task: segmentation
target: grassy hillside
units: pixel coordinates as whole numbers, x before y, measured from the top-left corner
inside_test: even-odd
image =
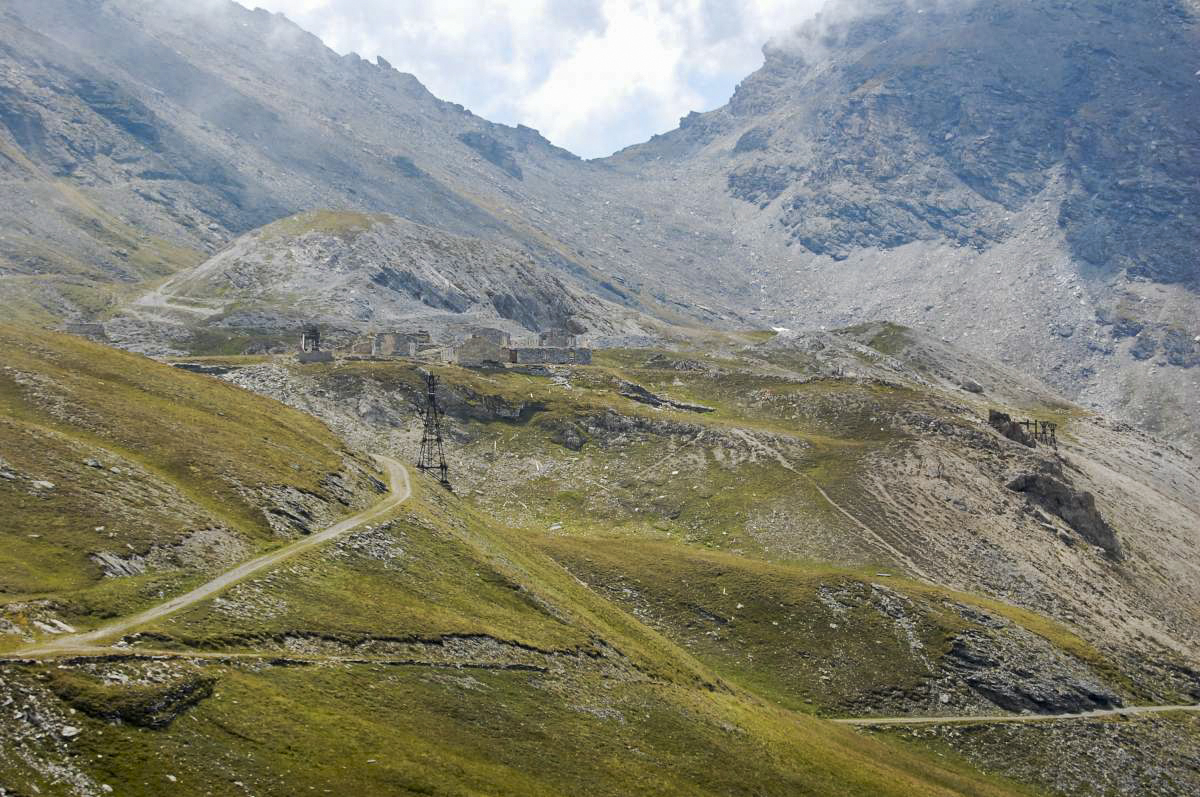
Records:
[[[1135,613],[1150,592],[1138,561],[1117,565],[1076,537],[1068,544],[1004,485],[1012,469],[1056,470],[1054,453],[1011,444],[982,424],[989,401],[964,394],[942,377],[914,377],[889,356],[832,339],[777,350],[766,335],[745,351],[605,351],[594,366],[546,373],[483,372],[438,365],[455,494],[415,475],[413,497],[388,517],[254,575],[210,599],[130,633],[108,654],[0,666],[0,686],[20,703],[16,721],[0,729],[0,785],[14,792],[158,794],[333,793],[470,795],[677,794],[1000,795],[1054,791],[1055,759],[1015,738],[1004,754],[972,744],[996,734],[862,733],[824,719],[844,715],[951,715],[1073,711],[1104,704],[1184,701],[1186,670],[1110,636],[1110,627],[1061,617],[1107,617],[1108,603],[1086,616],[1078,583],[1088,577]],[[232,379],[316,413],[362,450],[412,456],[423,365],[401,361],[305,366],[269,358],[231,358]],[[277,434],[243,430],[241,440],[220,443],[265,449],[205,463],[197,479],[215,493],[243,457],[278,475],[299,474],[265,442],[285,444]],[[1059,412],[1072,464],[1060,478],[1084,480],[1094,463],[1087,417],[1035,402],[1033,412]],[[1160,745],[1134,730],[1125,749],[1138,766]],[[1119,531],[1132,550],[1146,550],[1147,529],[1122,521]],[[648,394],[713,410],[646,404]],[[981,771],[1015,773],[1024,786]],[[1060,581],[1037,581],[1043,564]],[[208,379],[198,384],[244,396]]]
[[[61,716],[82,730],[72,741],[20,739],[21,728],[8,729],[10,747],[62,762],[79,782],[114,785],[127,794],[158,794],[169,781],[174,794],[329,793],[454,795],[681,794],[1011,795],[1029,793],[1017,786],[979,774],[953,756],[936,759],[892,741],[879,742],[776,705],[728,680],[603,596],[577,581],[522,535],[496,524],[459,499],[419,483],[417,493],[388,524],[361,531],[239,585],[222,596],[132,637],[132,658],[0,669],[0,677],[46,716]],[[0,757],[0,783],[54,793],[50,777],[13,757]],[[183,659],[155,659],[165,647],[187,653]]]
[[[87,624],[180,589],[202,573],[282,539],[268,518],[295,497],[291,513],[306,502],[340,515],[354,485],[351,479],[344,494],[336,493],[329,477],[344,470],[350,455],[343,444],[315,419],[224,383],[69,336],[34,329],[0,326],[0,346],[6,352],[0,374],[0,600],[6,605],[7,634],[0,634],[0,645],[13,644],[45,612],[69,624]],[[102,552],[127,560],[143,573],[107,579],[93,555]]]

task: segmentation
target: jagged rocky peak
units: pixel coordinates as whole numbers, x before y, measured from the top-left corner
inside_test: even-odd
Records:
[[[767,47],[765,67],[738,87],[727,113],[747,126],[733,149],[742,162],[729,173],[729,193],[750,202],[769,206],[796,242],[813,252],[842,258],[860,246],[894,246],[934,236],[982,247],[1009,234],[1003,216],[1039,195],[1056,178],[1067,187],[1058,220],[1076,257],[1108,273],[1126,272],[1158,281],[1200,284],[1200,230],[1193,222],[1200,203],[1200,138],[1193,122],[1200,110],[1200,87],[1192,55],[1200,42],[1194,11],[1176,0],[1132,4],[1018,0],[917,3],[893,1],[833,4],[812,22]]]

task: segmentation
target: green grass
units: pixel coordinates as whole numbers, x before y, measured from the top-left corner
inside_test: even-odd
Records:
[[[507,529],[435,486],[417,479],[416,492],[387,530],[400,552],[383,558],[335,555],[337,547],[316,551],[264,574],[255,587],[288,604],[280,614],[223,622],[224,640],[208,606],[159,625],[148,642],[158,644],[163,632],[178,634],[170,641],[229,651],[225,660],[107,665],[126,673],[157,671],[152,683],[133,677],[127,687],[97,677],[106,665],[24,668],[16,675],[80,712],[71,719],[84,731],[72,745],[74,763],[124,794],[158,795],[173,776],[172,794],[307,793],[482,795],[774,794],[819,795],[1014,795],[1023,789],[973,771],[959,759],[917,753],[897,741],[879,741],[777,705],[762,680],[710,666],[603,594],[582,584],[543,551],[539,540]],[[347,642],[366,634],[435,638],[444,633],[476,633],[536,646],[545,651],[543,670],[487,669],[501,661],[449,666],[433,661],[402,664],[283,661],[279,649],[268,646],[266,659],[241,661],[236,655],[280,629],[320,631]],[[725,559],[705,555],[699,566],[723,571],[714,582],[776,598],[775,590],[803,590],[762,567],[724,582]],[[12,759],[0,758],[0,783],[48,785]],[[676,563],[652,550],[673,578]]]
[[[223,525],[253,548],[276,542],[262,510],[267,500],[253,491],[282,484],[332,499],[322,480],[343,467],[346,447],[318,420],[222,382],[69,336],[38,330],[0,326],[0,344],[7,354],[0,375],[0,455],[19,477],[0,480],[0,541],[0,594],[5,600],[54,599],[66,605],[66,613],[82,621],[118,613],[182,587],[194,576],[185,570],[129,579],[105,580],[88,555],[99,550],[144,554],[154,545],[171,545],[193,530]],[[53,489],[34,489],[32,481],[53,482]]]
[[[977,771],[948,751],[925,752],[897,739],[876,739],[820,719],[881,690],[918,694],[929,678],[920,657],[939,658],[966,622],[952,604],[977,605],[1015,621],[1101,671],[1109,664],[1095,648],[1043,617],[991,601],[856,568],[797,560],[770,550],[755,522],[777,510],[791,512],[796,534],[831,533],[842,561],[873,561],[851,543],[856,532],[803,478],[771,457],[734,449],[741,428],[772,442],[795,467],[829,489],[853,480],[865,457],[908,441],[885,420],[907,409],[944,413],[931,398],[911,389],[825,380],[799,383],[775,372],[757,376],[727,357],[684,354],[725,370],[723,376],[653,367],[655,352],[617,351],[573,372],[570,392],[543,378],[433,366],[466,419],[456,449],[490,493],[467,499],[414,477],[414,494],[381,529],[362,530],[256,575],[219,596],[145,628],[132,653],[174,650],[180,659],[0,668],[0,674],[44,693],[82,729],[69,759],[122,794],[356,793],[465,795],[662,794],[1010,795],[1030,792]],[[75,445],[119,452],[206,513],[222,512],[252,539],[265,541],[224,490],[227,481],[264,473],[298,484],[317,476],[343,451],[325,427],[218,382],[118,354],[54,337],[25,344],[18,368],[51,378],[35,397],[14,381],[3,397],[14,465],[34,434],[54,442],[41,468],[79,460]],[[419,395],[422,380],[414,363],[346,362],[296,370],[328,396],[358,396],[367,384],[401,400]],[[586,424],[611,412],[635,425],[618,440],[592,439],[578,455],[550,439],[562,423]],[[619,379],[717,408],[712,414],[657,411],[616,394]],[[557,464],[539,477],[488,484],[489,453],[502,447],[507,457]],[[0,755],[0,782],[23,792],[52,787],[15,758]],[[875,582],[908,607],[911,637],[871,601]],[[181,586],[128,581],[137,594],[121,603],[90,588],[94,606],[135,606],[157,588],[169,594]],[[855,596],[843,616],[829,608],[824,589]],[[144,411],[176,429],[166,436],[137,417]],[[46,396],[69,394],[75,410],[63,415]],[[493,420],[496,410],[523,406],[516,420]],[[481,647],[456,655],[454,640],[478,641]],[[203,362],[241,364],[259,361],[220,356]],[[101,675],[111,669],[130,677],[126,685]],[[147,492],[141,512],[164,503]],[[83,519],[83,500],[64,513]],[[64,485],[81,468],[63,466]],[[839,488],[848,503],[866,498]],[[178,455],[196,467],[172,468]],[[310,460],[292,460],[307,445]]]
[[[186,668],[166,682],[136,683],[106,682],[77,670],[58,668],[49,672],[47,680],[51,691],[71,708],[95,719],[125,723],[142,728],[160,729],[168,726],[178,714],[212,695],[215,678],[206,675],[198,668]]]
[[[935,663],[947,652],[954,637],[970,625],[949,603],[986,610],[1038,635],[1118,686],[1134,688],[1112,663],[1088,642],[1046,617],[988,598],[893,576],[880,576],[872,569],[852,569],[824,563],[774,563],[662,542],[543,536],[537,544],[591,586],[651,624],[726,679],[793,710],[841,712],[875,692],[918,695],[931,676],[921,657]],[[891,617],[872,604],[873,584],[881,585],[907,603],[913,634],[922,646],[916,651]],[[819,599],[819,590],[850,595],[847,612],[837,614]]]
[[[527,673],[368,665],[252,668],[223,665],[206,668],[216,680],[213,696],[186,712],[166,730],[147,731],[126,725],[108,725],[84,715],[74,719],[84,730],[72,747],[76,762],[123,795],[245,794],[533,795],[830,795],[1009,795],[1026,793],[1014,786],[971,772],[958,760],[917,754],[897,743],[868,741],[851,731],[726,696],[647,681],[613,681],[586,671],[534,676]],[[0,774],[18,790],[39,782],[45,794],[52,785],[19,769]]]
[[[936,661],[948,650],[951,639],[966,624],[935,597],[915,593],[908,582],[892,579],[887,586],[903,597],[920,596],[910,608],[920,649],[916,652],[891,618],[871,604],[872,584],[882,581],[861,571],[820,564],[775,564],[714,551],[700,551],[677,544],[547,537],[539,545],[587,583],[654,626],[729,681],[792,710],[843,712],[845,706],[876,692],[917,693],[930,676],[920,657]],[[850,595],[845,613],[834,612],[819,599],[821,590]]]
[[[912,339],[907,328],[893,323],[870,323],[847,328],[845,332],[852,335],[861,335],[869,332],[872,336],[865,342],[869,347],[885,355],[894,356],[902,354],[912,343]]]
[[[39,204],[87,242],[81,251],[78,245],[63,246],[31,230],[9,229],[0,245],[0,262],[11,274],[0,280],[0,308],[5,322],[51,324],[65,316],[101,319],[109,316],[127,301],[165,277],[201,263],[204,253],[140,232],[109,213],[78,188],[63,180],[38,184]],[[35,174],[37,168],[9,147],[2,151]]]
[[[234,330],[217,327],[198,327],[193,329],[184,348],[196,357],[223,357],[227,358],[243,356],[246,351],[256,347],[260,350],[269,350],[294,343],[294,335],[272,332],[261,332],[242,330]]]
[[[359,233],[367,231],[375,224],[389,219],[386,215],[361,213],[352,211],[316,210],[294,215],[269,224],[260,231],[260,235],[266,240],[297,237],[314,232],[327,234],[350,239]]]
[[[149,644],[202,649],[247,649],[297,633],[318,636],[333,645],[351,647],[375,640],[437,640],[448,636],[479,635],[546,650],[571,650],[589,646],[587,633],[553,617],[509,569],[489,561],[481,552],[455,535],[444,516],[436,522],[408,508],[385,528],[393,558],[384,560],[353,553],[332,559],[327,550],[312,552],[269,574],[232,589],[222,601],[266,601],[273,611],[236,620],[215,610],[211,601],[148,629],[156,634]]]

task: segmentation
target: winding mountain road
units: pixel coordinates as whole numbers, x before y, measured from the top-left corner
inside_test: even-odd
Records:
[[[888,717],[841,718],[830,720],[835,723],[860,727],[871,727],[901,725],[967,724],[996,723],[1022,723],[1063,720],[1095,719],[1119,716],[1134,716],[1159,713],[1182,712],[1200,712],[1200,705],[1169,705],[1165,706],[1135,706],[1078,713],[1054,714],[1016,714],[985,716]]]
[[[122,652],[102,644],[107,640],[175,613],[216,595],[240,581],[262,570],[285,561],[344,534],[372,520],[381,519],[411,496],[411,485],[406,468],[396,460],[380,455],[372,456],[385,469],[389,483],[389,495],[374,506],[323,530],[244,563],[185,593],[139,613],[87,632],[65,635],[18,649],[0,658],[25,660],[66,655],[109,655]],[[905,726],[951,724],[1025,723],[1070,720],[1083,720],[1177,712],[1200,713],[1200,705],[1168,705],[1164,706],[1136,706],[1079,713],[1037,715],[1021,714],[966,716],[832,718],[833,723],[858,727]],[[168,657],[184,655],[228,658],[255,657],[268,654],[248,654],[160,651],[138,651],[138,655]]]
[[[396,460],[380,455],[372,456],[385,469],[389,483],[389,495],[375,505],[332,526],[242,564],[183,594],[151,608],[88,632],[66,635],[39,642],[11,653],[8,657],[33,658],[71,653],[95,649],[98,643],[145,625],[212,597],[245,578],[266,568],[278,564],[346,533],[372,520],[381,519],[411,496],[411,486],[406,468]]]

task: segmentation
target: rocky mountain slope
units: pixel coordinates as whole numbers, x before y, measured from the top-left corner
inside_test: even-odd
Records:
[[[639,335],[660,326],[649,318],[588,293],[561,275],[538,264],[529,254],[493,241],[455,236],[392,216],[323,211],[292,216],[239,238],[203,264],[176,274],[105,324],[107,336],[122,347],[157,353],[202,352],[218,336],[224,349],[249,346],[293,348],[302,323],[321,323],[326,337],[335,343],[369,330],[429,330],[435,334],[462,337],[471,324],[505,328],[516,335],[557,328],[604,336]]]
[[[7,278],[76,273],[84,293],[160,275],[209,255],[236,236],[296,212],[330,207],[389,212],[454,233],[503,237],[535,251],[545,264],[570,269],[586,281],[587,273],[558,242],[525,225],[531,206],[514,216],[510,206],[526,204],[510,187],[539,171],[534,165],[517,166],[514,152],[553,163],[576,160],[529,130],[497,127],[429,94],[413,77],[355,57],[341,58],[282,17],[219,3],[55,0],[51,3],[14,1],[0,9],[3,34],[0,143],[6,187],[15,201],[5,206],[4,274]],[[61,315],[86,314],[96,309],[44,278],[21,294],[26,307]],[[131,267],[140,250],[159,238],[169,239],[181,254],[149,274]]]
[[[862,565],[875,563],[1049,614],[1110,645],[1130,647],[1194,657],[1197,595],[1190,590],[1200,509],[1196,503],[1197,473],[1192,455],[1065,402],[1043,386],[1005,367],[992,365],[917,332],[888,325],[869,325],[833,334],[781,335],[751,347],[695,340],[674,350],[602,353],[600,368],[545,378],[446,370],[445,411],[465,424],[455,435],[457,481],[516,525],[563,524],[568,531],[678,539],[741,553]],[[263,365],[238,369],[226,378],[313,412],[355,443],[412,455],[412,410],[420,396],[420,380],[411,365],[351,364],[327,370]],[[987,425],[990,411],[999,408],[1016,417],[1058,422],[1060,447],[1009,440]],[[648,394],[712,413],[647,404]],[[735,536],[727,540],[708,536],[715,525]],[[574,506],[564,492],[586,484]]]
[[[1190,455],[1062,400],[1030,378],[913,330],[875,323],[831,333],[707,335],[655,349],[605,350],[594,365],[526,373],[439,367],[454,494],[414,473],[414,495],[385,522],[367,525],[235,584],[221,594],[124,634],[113,647],[36,661],[18,651],[0,663],[0,692],[12,717],[0,726],[0,787],[15,793],[286,793],[350,787],[361,793],[618,794],[1193,794],[1200,737],[1190,715],[993,727],[976,723],[884,734],[830,724],[827,717],[1042,715],[1130,705],[1194,703],[1200,696],[1197,662],[1198,474]],[[215,546],[233,561],[248,557],[258,541],[326,521],[317,508],[344,446],[411,457],[418,441],[421,364],[403,361],[300,365],[288,357],[207,359],[238,387],[64,336],[11,334],[5,344],[17,353],[2,421],[11,427],[3,465],[20,494],[8,551],[26,563],[94,555],[83,586],[61,584],[62,567],[29,570],[6,607],[5,648],[59,636],[62,623],[83,629],[178,593],[222,563],[210,553],[198,563],[178,551],[180,531],[205,513],[245,513],[245,547]],[[990,416],[993,410],[1058,423],[1058,449]],[[23,446],[20,432],[68,440],[64,446]],[[49,502],[60,526],[41,523],[28,510]],[[171,405],[171,424],[144,410],[150,400]],[[96,560],[117,539],[137,550]],[[117,561],[145,566],[142,573],[103,569]]]
[[[1194,5],[1175,3],[973,2],[933,3],[832,4],[818,19],[766,49],[766,65],[740,85],[726,108],[685,118],[680,129],[616,155],[613,165],[691,205],[697,217],[723,218],[745,244],[741,262],[759,286],[759,316],[779,325],[805,327],[883,317],[922,327],[994,358],[1029,365],[1059,389],[1194,443],[1200,308],[1197,298],[1200,242],[1200,142],[1194,120],[1200,111],[1196,56],[1200,34]]]
[[[149,282],[205,259],[239,235],[296,212],[332,207],[390,213],[458,235],[495,240],[570,278],[588,293],[661,317],[737,326],[810,328],[889,318],[970,346],[991,358],[1024,364],[1067,394],[1194,446],[1200,336],[1196,273],[1199,141],[1192,121],[1200,110],[1197,9],[1181,0],[1129,4],[955,0],[924,8],[908,2],[833,3],[818,20],[767,48],[765,65],[741,85],[726,108],[685,118],[678,130],[601,161],[582,162],[527,129],[497,126],[431,96],[415,78],[354,56],[340,57],[281,17],[226,4],[10,0],[2,11],[0,166],[8,194],[0,252],[6,305],[40,317],[104,314]]]

